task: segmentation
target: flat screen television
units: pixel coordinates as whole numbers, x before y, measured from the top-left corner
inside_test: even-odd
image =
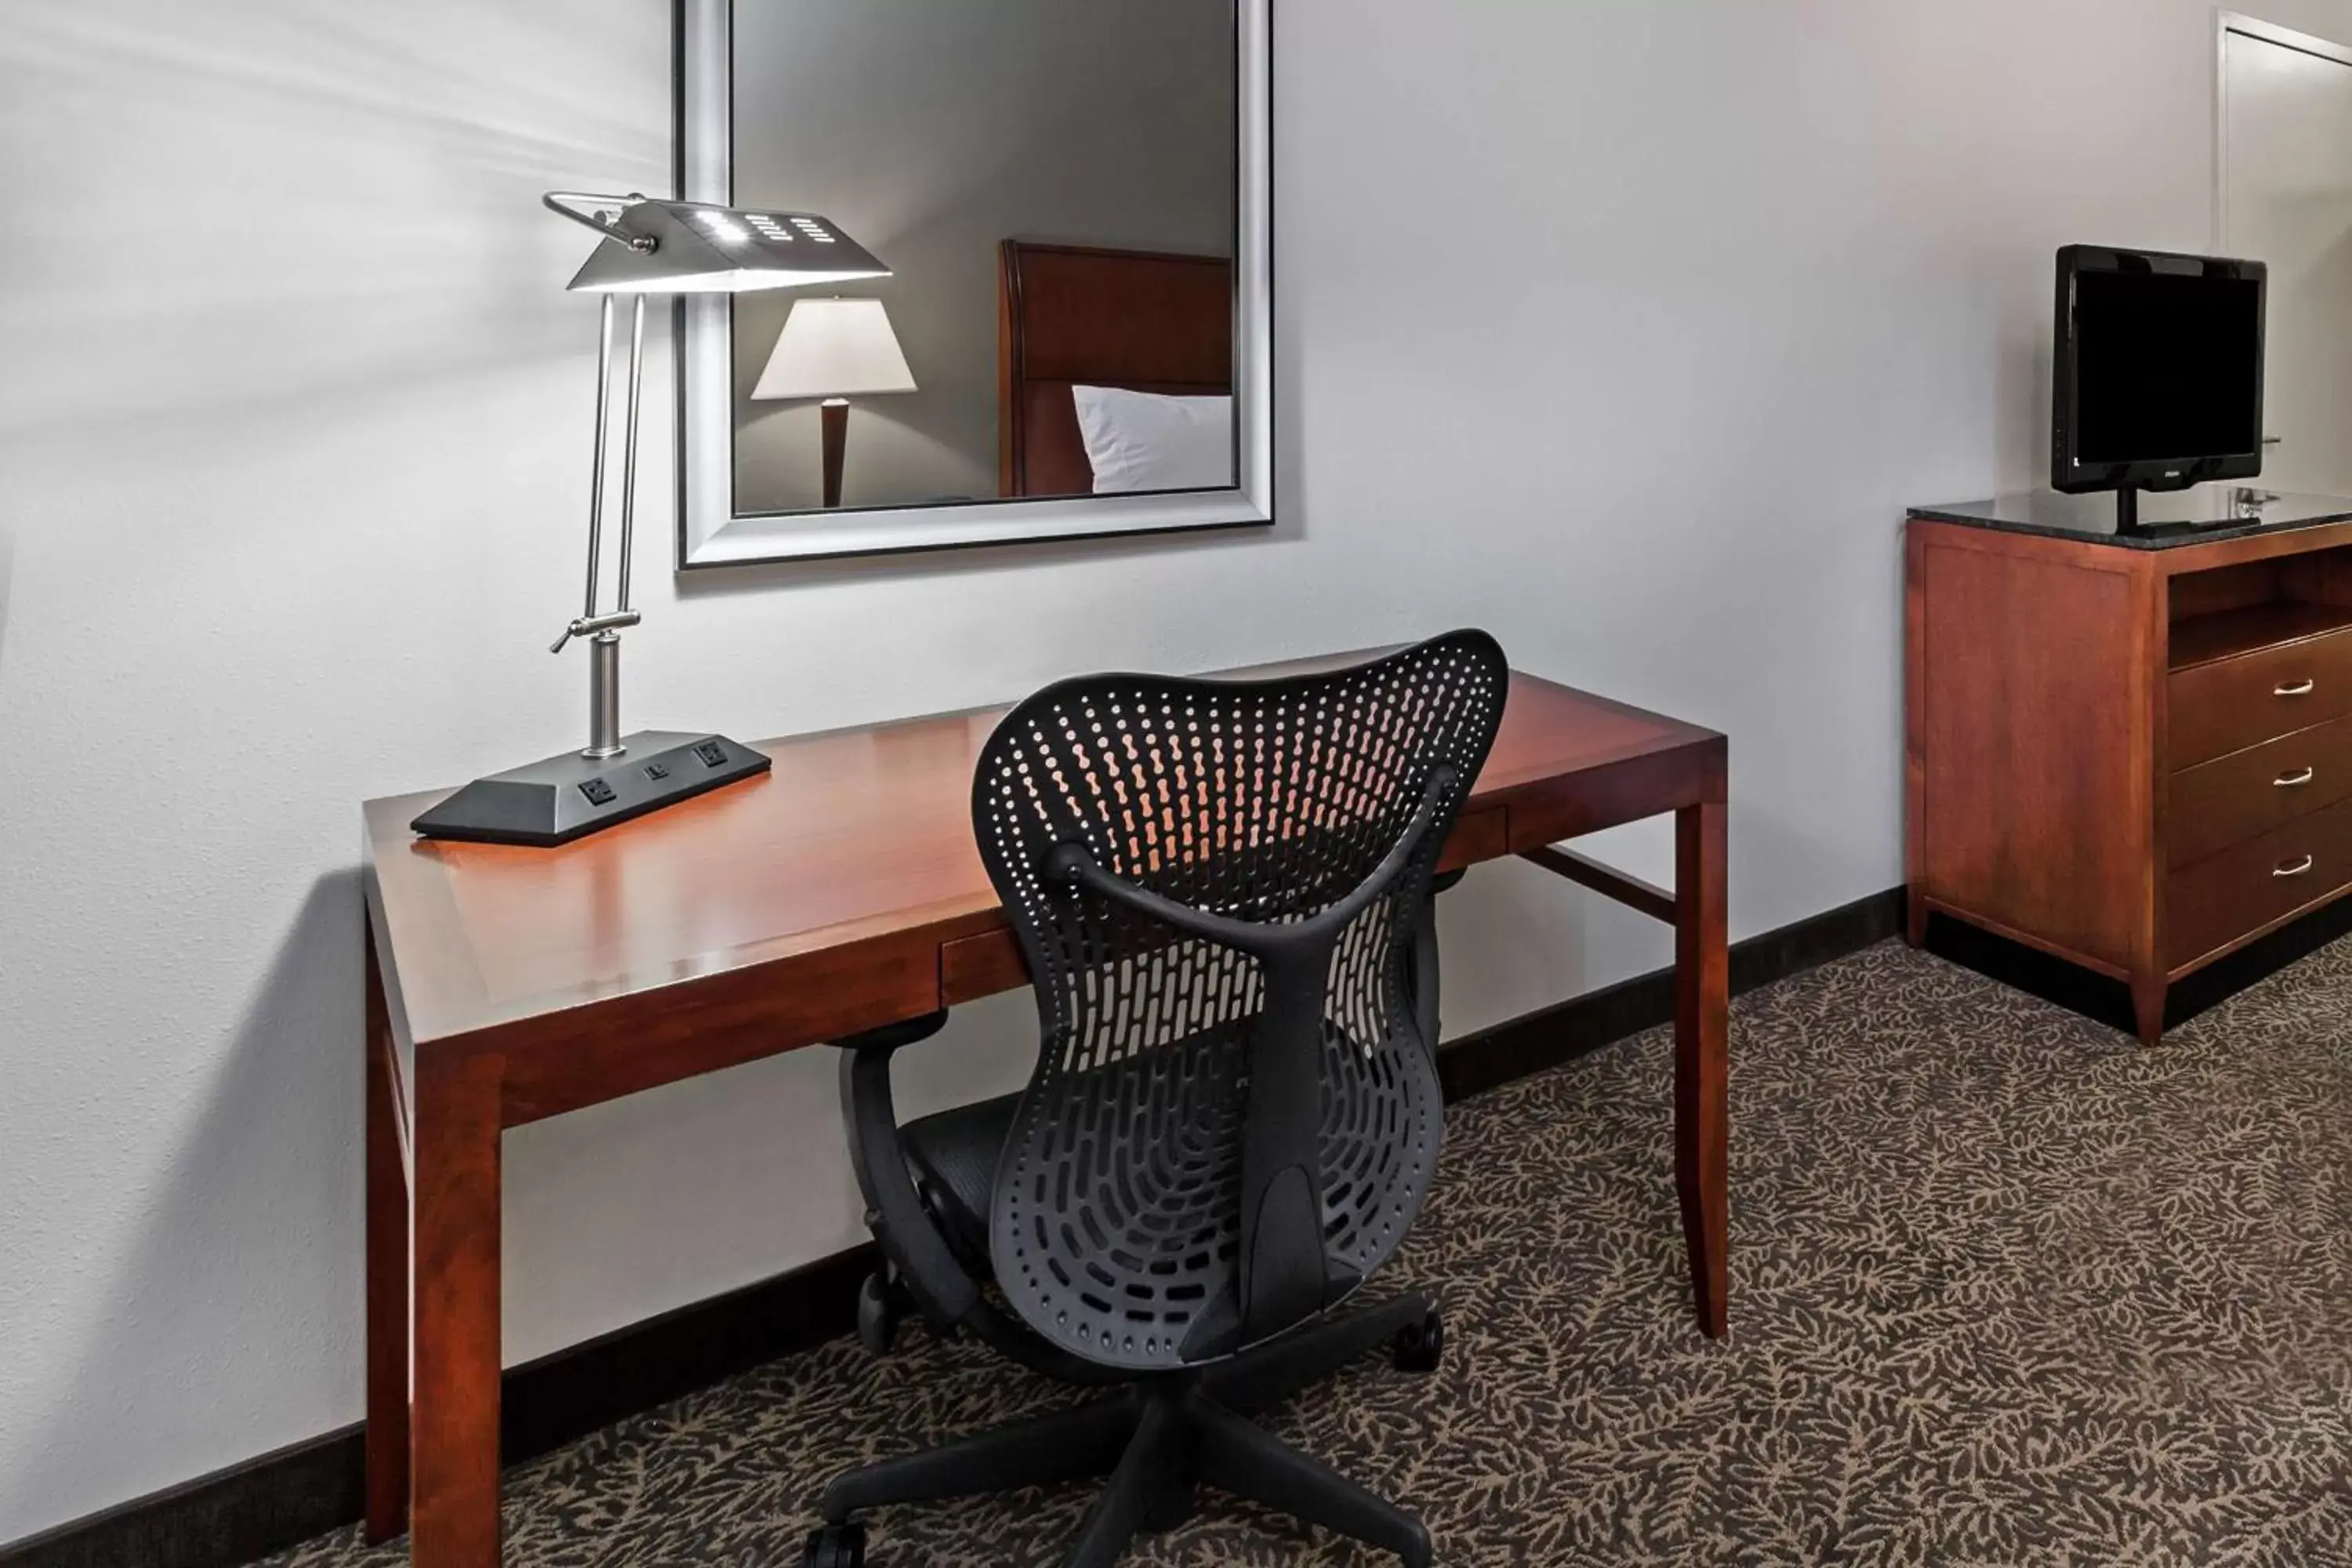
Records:
[[[2135,526],[2137,491],[2181,489],[2203,481],[2257,476],[2261,472],[2266,267],[2262,262],[2077,245],[2057,252],[2052,484],[2068,493],[2116,490],[2122,526]]]

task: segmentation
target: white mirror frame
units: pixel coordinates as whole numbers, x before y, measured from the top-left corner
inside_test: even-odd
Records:
[[[1270,0],[1235,0],[1237,78],[1234,386],[1239,485],[1234,489],[1175,494],[1023,499],[866,510],[739,515],[734,511],[731,307],[725,296],[681,296],[679,313],[678,569],[682,571],[774,562],[1271,523],[1274,514]],[[732,205],[730,0],[677,0],[677,153],[680,198]]]

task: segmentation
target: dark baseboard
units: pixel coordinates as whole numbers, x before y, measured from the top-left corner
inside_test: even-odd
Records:
[[[509,1464],[544,1454],[620,1419],[853,1330],[856,1283],[876,1265],[871,1245],[822,1259],[782,1276],[635,1324],[506,1372],[502,1397],[502,1455]],[[357,1521],[363,1510],[363,1434],[355,1425],[0,1548],[0,1568],[229,1568]],[[1443,1050],[1440,1073],[1449,1102],[1545,1069],[1672,1019],[1671,970],[1636,978],[1465,1037]],[[1901,930],[1903,903],[1899,889],[1735,944],[1730,952],[1730,984],[1735,994],[1866,947]]]
[[[621,1419],[853,1330],[856,1284],[878,1259],[869,1244],[826,1258],[785,1274],[633,1324],[507,1371],[502,1381],[501,1451],[508,1465],[538,1457]],[[0,1548],[0,1568],[230,1568],[357,1521],[364,1510],[364,1429],[356,1424]]]
[[[1449,1102],[1532,1075],[1673,1020],[1674,971],[1666,967],[1462,1037],[1440,1052],[1440,1078]],[[1730,990],[1736,995],[1856,952],[1900,933],[1904,925],[1905,894],[1897,888],[1734,944],[1730,951]]]
[[[1990,978],[2053,1003],[2130,1036],[2137,1033],[2128,985],[1952,918],[1937,915],[1928,921],[1927,951]],[[2170,988],[2166,1004],[2166,1028],[2176,1028],[2252,984],[2352,932],[2352,900],[2346,900],[2314,912],[2190,975]]]
[[[856,1286],[881,1260],[877,1248],[869,1242],[721,1296],[697,1301],[508,1371],[503,1378],[501,1457],[508,1464],[542,1455],[635,1414],[855,1330]]]
[[[355,1425],[257,1458],[150,1496],[140,1498],[0,1549],[0,1566],[18,1568],[225,1568],[284,1548],[360,1519],[364,1509],[362,1426]]]

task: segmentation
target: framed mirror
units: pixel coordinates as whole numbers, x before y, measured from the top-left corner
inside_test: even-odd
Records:
[[[890,276],[856,284],[739,296],[687,296],[680,306],[679,568],[1268,523],[1273,520],[1269,0],[678,0],[680,196],[818,218],[879,258]]]

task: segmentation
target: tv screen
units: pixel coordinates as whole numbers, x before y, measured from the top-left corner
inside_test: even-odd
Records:
[[[2061,252],[2053,480],[2059,489],[2175,489],[2206,479],[2259,473],[2266,278],[2261,263],[2077,247]]]

